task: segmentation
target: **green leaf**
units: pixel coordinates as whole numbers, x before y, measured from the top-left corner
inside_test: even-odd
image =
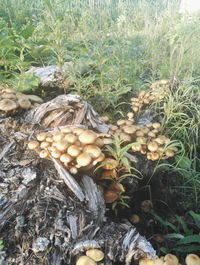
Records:
[[[48,8],[52,15],[53,11],[53,8],[51,3],[50,0],[43,0],[44,5]]]
[[[192,216],[195,222],[195,223],[200,230],[200,214],[197,214],[193,211],[189,211],[188,213]]]
[[[28,25],[26,28],[21,31],[21,35],[26,39],[27,39],[32,36],[32,35],[34,31],[35,27],[31,26],[33,25]]]
[[[182,218],[176,215],[175,216],[176,218],[181,225],[183,229],[185,234],[187,235],[191,235],[193,232],[193,230],[188,228],[188,227],[186,223],[183,219],[180,219]]]
[[[178,245],[183,244],[196,243],[200,243],[200,235],[190,235],[188,236],[187,236],[179,240],[176,244]]]
[[[187,246],[189,245],[185,246],[181,246],[173,248],[173,250],[181,252],[188,253],[194,252],[200,250],[200,245],[193,245]]]
[[[180,234],[176,233],[173,233],[165,235],[165,238],[169,238],[182,239],[184,238],[184,236]]]

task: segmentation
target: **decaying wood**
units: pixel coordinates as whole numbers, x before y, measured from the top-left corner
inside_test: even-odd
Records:
[[[153,257],[156,253],[149,242],[137,232],[135,227],[126,220],[116,223],[106,216],[106,206],[100,189],[91,176],[73,177],[56,160],[52,161],[39,159],[35,153],[26,149],[25,143],[30,137],[33,126],[37,126],[37,130],[44,129],[43,120],[55,110],[60,110],[56,114],[66,122],[64,113],[67,114],[68,105],[80,104],[81,106],[78,110],[74,109],[74,116],[71,124],[76,123],[93,128],[98,132],[106,133],[108,128],[99,118],[98,114],[94,111],[92,107],[76,95],[63,95],[32,110],[25,115],[25,119],[16,122],[18,132],[14,131],[11,138],[5,132],[12,133],[5,128],[10,125],[0,126],[1,140],[0,151],[2,152],[0,164],[0,224],[1,236],[7,246],[11,245],[12,249],[6,249],[5,264],[13,264],[14,257],[14,264],[24,264],[31,265],[38,264],[38,258],[42,258],[42,264],[76,264],[76,258],[89,248],[101,248],[105,254],[104,264],[116,264],[120,261],[127,265],[135,259],[143,257]],[[22,121],[27,127],[27,133],[23,130]],[[138,162],[132,157],[134,163]]]

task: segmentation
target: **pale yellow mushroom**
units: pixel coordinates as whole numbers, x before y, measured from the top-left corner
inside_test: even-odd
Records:
[[[138,132],[137,130],[135,134],[136,136],[137,137],[143,137],[144,136],[144,132],[142,130],[138,130]]]
[[[55,150],[51,152],[51,156],[55,158],[59,158],[60,157],[62,153],[58,150]]]
[[[40,132],[42,133],[38,133],[36,136],[37,140],[40,141],[44,141],[46,139],[47,135],[45,132]]]
[[[138,215],[136,214],[134,214],[130,216],[129,219],[131,223],[136,224],[140,222],[140,219]]]
[[[120,126],[124,125],[126,121],[124,120],[118,120],[117,123],[118,126]]]
[[[97,265],[97,263],[93,260],[90,258],[86,256],[82,256],[77,260],[76,265]]]
[[[40,145],[39,142],[35,141],[30,141],[28,144],[28,148],[31,150],[37,149],[39,146]]]
[[[0,101],[0,110],[7,112],[12,111],[16,109],[17,109],[18,105],[15,101],[8,99],[4,99]]]
[[[70,173],[74,175],[78,173],[78,169],[76,167],[72,167],[69,169]]]
[[[65,153],[66,154],[62,154],[60,157],[60,161],[66,164],[70,163],[73,159],[70,155]]]
[[[72,131],[70,127],[63,127],[65,128],[60,128],[60,131],[65,134],[67,133],[71,133]]]
[[[145,258],[143,258],[139,260],[139,265],[153,265],[153,260],[151,259]]]
[[[133,125],[128,126],[130,125],[126,125],[122,127],[123,131],[128,134],[132,134],[136,132],[137,128]]]
[[[186,265],[200,265],[200,257],[198,255],[194,254],[188,254],[186,257],[185,261]]]
[[[104,254],[101,250],[97,249],[91,249],[86,251],[86,256],[87,256],[93,260],[97,262],[101,261],[102,259],[103,261],[104,255]]]
[[[136,152],[141,151],[142,147],[142,145],[140,144],[133,144],[131,148],[133,152],[134,150]]]
[[[62,140],[57,142],[56,143],[56,147],[59,151],[63,152],[63,151],[67,150],[68,146],[69,148],[69,144],[66,140]]]
[[[101,153],[101,150],[98,146],[94,145],[87,145],[83,148],[83,152],[88,153],[91,157],[95,159],[99,157]]]
[[[168,254],[164,256],[164,265],[178,265],[179,263],[178,259],[175,255],[169,254]]]
[[[152,127],[157,130],[160,130],[161,126],[161,124],[157,122],[153,123],[152,122]]]
[[[64,134],[60,132],[55,132],[57,133],[53,133],[53,140],[57,142],[62,140],[64,136]]]
[[[92,131],[88,130],[85,131],[79,135],[79,141],[84,144],[93,144],[97,138],[97,134]]]
[[[173,157],[174,156],[174,152],[171,150],[169,149],[165,151],[165,155],[168,157]]]
[[[81,153],[76,159],[78,166],[79,167],[83,167],[87,166],[91,163],[92,159],[90,155],[86,153]]]
[[[69,148],[67,149],[67,153],[71,156],[73,157],[77,157],[81,152],[81,148],[80,147],[75,145],[73,145],[69,146]]]
[[[99,157],[93,161],[93,163],[94,167],[97,163],[102,162],[105,158],[105,156],[102,152]]]
[[[147,146],[148,150],[152,152],[159,150],[158,149],[158,144],[154,141],[155,142],[150,142]]]
[[[46,150],[41,150],[39,153],[40,158],[47,158],[49,154],[50,153]]]
[[[45,142],[41,142],[40,147],[40,148],[44,149],[49,147],[51,144],[49,142],[43,141]]]
[[[73,144],[78,140],[78,137],[71,133],[72,134],[66,134],[64,137],[64,141],[65,139],[68,143]]]
[[[31,108],[31,102],[27,99],[29,98],[22,98],[18,100],[18,102],[19,106],[23,109],[27,109]]]

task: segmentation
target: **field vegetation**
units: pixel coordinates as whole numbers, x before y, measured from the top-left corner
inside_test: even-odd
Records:
[[[179,14],[179,1],[143,0],[123,0],[96,1],[92,6],[91,1],[81,0],[34,0],[0,0],[0,85],[7,84],[16,90],[31,93],[33,92],[48,99],[48,91],[38,89],[38,79],[32,75],[25,72],[32,66],[45,66],[55,64],[59,67],[63,66],[65,62],[73,62],[73,66],[69,68],[65,75],[69,93],[78,94],[91,104],[102,115],[108,115],[112,121],[125,117],[124,111],[130,108],[130,95],[139,90],[148,90],[146,84],[162,79],[170,79],[174,84],[174,88],[168,94],[164,105],[153,103],[150,107],[164,114],[162,122],[162,131],[173,140],[178,141],[181,150],[172,161],[157,165],[154,175],[143,184],[147,199],[152,199],[154,205],[158,202],[154,199],[151,183],[160,182],[156,170],[161,168],[171,180],[166,182],[164,189],[176,190],[180,194],[183,206],[182,211],[177,213],[168,202],[160,199],[159,203],[174,216],[174,222],[166,221],[166,215],[153,209],[148,215],[156,220],[157,226],[153,228],[153,233],[164,234],[170,242],[166,241],[160,245],[155,239],[154,244],[161,253],[173,252],[178,255],[182,253],[200,251],[200,232],[199,228],[200,216],[200,156],[199,138],[200,118],[200,37],[200,14]],[[59,89],[53,92],[54,96],[64,93]]]

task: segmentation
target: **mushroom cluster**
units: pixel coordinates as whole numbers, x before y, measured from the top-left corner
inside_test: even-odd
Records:
[[[35,95],[26,95],[22,93],[15,91],[9,88],[4,88],[0,90],[0,111],[2,111],[6,113],[10,113],[20,109],[28,109],[33,108],[39,105],[39,104],[43,103],[43,100],[39,97]]]
[[[170,80],[166,79],[161,79],[163,80],[159,80],[152,83],[151,84],[149,87],[153,90],[155,90],[161,88],[166,89],[170,88]]]
[[[100,264],[98,265],[103,265],[103,263],[101,262],[104,258],[104,254],[101,250],[97,249],[91,249],[86,251],[86,255],[84,255],[80,257],[79,258],[76,263],[76,265],[95,265]],[[99,263],[100,262],[102,263]]]
[[[153,259],[143,258],[139,260],[139,265],[180,265],[178,258],[174,255],[170,254],[168,254],[164,256],[159,258],[158,256],[155,256]],[[198,256],[194,254],[188,254],[186,257],[185,261],[186,265],[200,265],[200,260],[199,256]]]
[[[105,157],[100,148],[104,145],[104,139],[103,139],[93,131],[74,126],[70,127],[62,127],[59,131],[49,132],[41,132],[36,135],[36,140],[28,142],[28,148],[37,152],[41,158],[45,158],[50,159],[52,157],[58,160],[73,174],[77,174],[79,170],[91,168],[99,162],[103,161]]]
[[[118,126],[113,125],[109,125],[110,131],[109,129],[109,134],[114,134],[119,136],[121,140],[127,143],[134,143],[132,146],[132,152],[138,152],[143,155],[146,155],[147,159],[154,161],[162,159],[166,159],[174,156],[176,151],[178,151],[177,147],[165,147],[170,144],[170,139],[164,135],[159,134],[161,128],[161,124],[159,122],[149,123],[143,127],[133,124],[133,121],[129,120],[118,120],[117,123]]]

